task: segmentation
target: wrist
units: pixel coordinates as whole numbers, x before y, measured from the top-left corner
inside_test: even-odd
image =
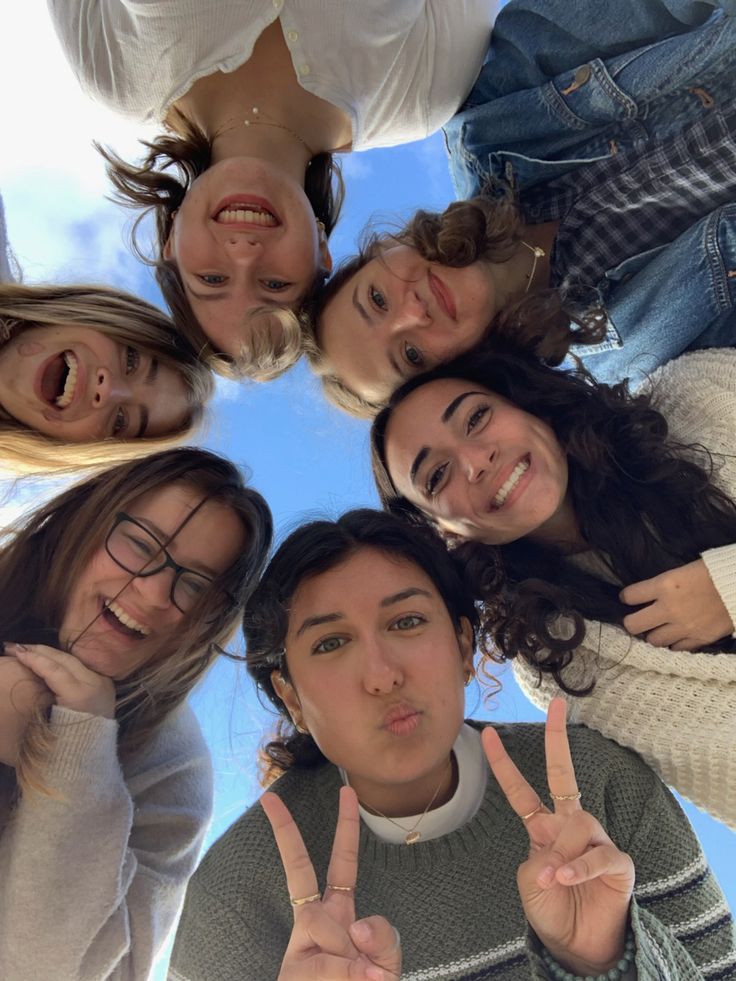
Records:
[[[592,964],[571,956],[566,951],[553,954],[546,947],[542,948],[541,955],[549,977],[556,981],[576,981],[581,978],[587,981],[619,981],[628,977],[635,962],[636,948],[633,932],[629,927],[626,933],[625,939],[617,958],[604,964]]]

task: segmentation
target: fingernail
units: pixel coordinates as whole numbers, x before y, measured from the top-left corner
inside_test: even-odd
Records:
[[[13,642],[6,641],[4,644],[4,648],[14,653],[27,653],[28,649],[25,645]]]
[[[355,939],[363,943],[368,942],[371,937],[371,932],[370,927],[366,923],[358,921],[351,925],[350,930]]]
[[[574,879],[575,875],[575,869],[571,866],[564,866],[559,870],[559,874],[561,878],[567,881]]]
[[[551,865],[541,871],[537,878],[538,883],[543,887],[548,887],[553,881],[555,874],[555,870]]]

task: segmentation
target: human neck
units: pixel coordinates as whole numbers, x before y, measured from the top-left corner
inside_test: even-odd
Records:
[[[286,138],[288,129],[298,134],[315,153],[327,152],[351,143],[350,120],[340,109],[304,90],[297,79],[278,19],[260,35],[247,62],[231,73],[215,72],[196,81],[189,91],[174,106],[186,119],[195,124],[210,138],[233,124],[237,125],[250,116],[252,108],[256,107],[264,113],[263,118],[287,128],[282,132],[270,126],[251,126],[247,144],[262,148],[258,153],[230,153],[226,155],[262,156],[267,151],[269,162],[275,162],[272,153],[282,165],[284,155],[291,157],[299,143],[292,137],[289,145],[267,137],[279,132]],[[262,131],[257,138],[252,136],[256,131]]]
[[[578,521],[569,494],[555,515],[528,536],[530,540],[544,546],[552,548],[564,554],[572,554],[587,550],[589,546],[581,534]]]
[[[499,298],[499,308],[504,307],[507,303],[521,299],[526,294],[533,294],[549,287],[550,273],[550,257],[559,225],[558,221],[524,226],[521,235],[521,241],[513,255],[505,263],[493,264],[497,271],[496,294]]]
[[[445,804],[453,797],[458,785],[458,768],[454,755],[452,753],[428,773],[414,781],[398,784],[379,784],[347,772],[348,781],[355,791],[362,806],[380,816],[399,819],[435,810]]]

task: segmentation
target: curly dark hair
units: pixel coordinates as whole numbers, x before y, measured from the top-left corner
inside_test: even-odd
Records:
[[[288,629],[291,602],[300,584],[335,567],[363,548],[370,548],[413,562],[430,577],[443,600],[453,622],[459,632],[462,618],[467,618],[475,632],[478,619],[471,591],[464,582],[461,570],[439,536],[429,527],[413,528],[389,514],[369,509],[358,509],[346,513],[336,521],[317,520],[298,527],[278,548],[245,609],[243,628],[245,637],[247,669],[259,688],[280,715],[275,737],[264,745],[261,755],[262,782],[267,785],[292,766],[310,767],[320,764],[325,758],[310,735],[297,731],[282,701],[274,689],[271,674],[277,668],[285,680],[289,680],[285,642]]]
[[[335,373],[320,347],[320,319],[331,301],[366,264],[394,246],[406,244],[426,260],[451,267],[464,267],[479,261],[501,263],[511,258],[521,240],[523,224],[511,190],[451,203],[443,212],[418,211],[403,228],[391,233],[364,232],[358,254],[343,261],[324,285],[316,291],[305,308],[306,319],[304,348],[310,366],[320,378],[326,397],[338,407],[358,417],[372,418],[382,406],[365,399],[348,387]],[[513,300],[496,315],[486,329],[485,337],[501,336],[536,351],[539,357],[553,365],[561,364],[572,344],[593,344],[601,341],[605,333],[605,316],[597,304],[581,312],[569,302],[569,297],[555,289],[544,289]]]
[[[386,464],[386,435],[393,412],[415,389],[439,379],[461,379],[495,392],[529,413],[548,421],[568,458],[569,492],[582,538],[604,558],[614,576],[623,584],[647,579],[697,559],[702,551],[736,541],[736,504],[712,482],[713,461],[706,447],[680,444],[669,435],[667,421],[656,405],[656,390],[633,394],[625,381],[613,386],[599,383],[582,366],[570,373],[551,369],[540,360],[492,343],[403,384],[375,420],[371,432],[373,474],[383,507],[412,523],[433,523],[416,506],[398,494]],[[459,545],[454,552],[482,600],[480,646],[484,655],[503,660],[520,656],[541,673],[550,673],[563,691],[580,695],[591,691],[568,688],[563,675],[585,633],[584,618],[617,624],[633,609],[619,601],[619,588],[571,564],[559,550],[524,539],[498,547],[470,540]],[[719,651],[736,649],[733,639],[717,642]]]
[[[290,341],[283,350],[267,351],[267,331],[255,323],[255,350],[236,361],[213,348],[192,309],[184,290],[182,280],[175,263],[164,260],[164,248],[171,232],[173,219],[194,181],[211,166],[212,150],[211,139],[174,107],[166,120],[171,130],[149,141],[140,141],[146,152],[138,164],[125,162],[109,148],[94,144],[106,162],[108,175],[114,188],[114,200],[127,207],[143,209],[134,222],[131,239],[134,252],[145,262],[155,266],[158,283],[177,327],[213,370],[226,377],[250,377],[256,380],[269,380],[291,367],[300,356],[302,327],[300,313],[276,306],[257,311],[259,315],[280,312],[290,314],[290,323],[281,324]],[[312,158],[306,171],[304,188],[317,220],[322,221],[328,238],[337,223],[344,198],[344,186],[339,165],[332,154],[321,153]],[[142,221],[150,211],[154,215],[158,254],[151,258],[139,244],[138,233]],[[321,272],[311,288],[315,289],[323,282],[324,276]]]

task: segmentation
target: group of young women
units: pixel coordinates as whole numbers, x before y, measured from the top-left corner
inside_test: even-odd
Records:
[[[101,147],[116,196],[156,220],[155,272],[170,314],[108,286],[25,286],[6,239],[0,201],[0,395],[3,468],[22,474],[88,470],[87,478],[17,521],[0,545],[0,880],[0,975],[13,981],[146,979],[183,906],[169,974],[176,981],[479,978],[736,979],[736,936],[732,915],[670,787],[736,829],[736,473],[733,456],[736,409],[736,119],[734,112],[736,10],[729,0],[619,0],[605,10],[563,0],[407,0],[210,3],[49,0],[50,16],[84,90],[121,112],[164,125],[135,164]],[[193,436],[213,387],[212,374],[271,380],[304,354],[339,407],[372,419],[373,469],[383,512],[365,510],[300,526],[269,555],[273,524],[267,504],[230,461],[202,449],[171,446]],[[264,794],[197,863],[212,804],[211,764],[187,695],[243,625],[248,674],[278,716],[260,757]],[[401,230],[373,235],[333,275],[329,241],[345,193],[334,154],[420,139],[444,125],[459,199],[440,214],[419,211]],[[464,721],[464,685],[509,660],[526,695],[548,711],[546,726]]]

